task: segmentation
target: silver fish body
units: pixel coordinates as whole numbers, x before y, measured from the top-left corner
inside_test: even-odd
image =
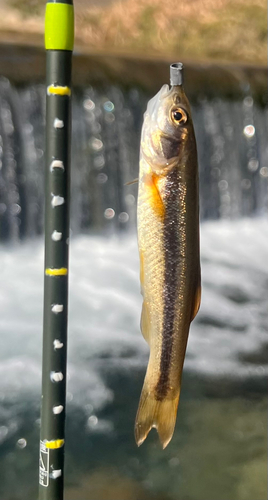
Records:
[[[135,436],[138,445],[142,444],[151,428],[156,427],[163,447],[166,447],[173,435],[180,393],[181,378],[190,324],[199,309],[201,291],[200,280],[198,175],[197,155],[195,138],[189,103],[181,85],[169,88],[166,84],[149,103],[145,114],[141,140],[138,206],[138,241],[140,257],[141,279],[141,289],[143,296],[143,304],[141,322],[142,332],[150,347],[150,356],[135,425]]]

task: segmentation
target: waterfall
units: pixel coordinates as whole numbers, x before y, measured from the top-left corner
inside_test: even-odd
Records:
[[[138,176],[138,166],[140,130],[147,101],[151,96],[136,88],[125,90],[117,86],[108,86],[102,89],[91,87],[75,89],[73,104],[71,227],[74,233],[88,230],[101,231],[125,230],[135,226],[137,185],[125,185]],[[198,88],[192,110],[198,148],[200,179],[200,210],[201,220],[222,218],[235,219],[245,216],[267,214],[268,204],[268,148],[267,143],[268,111],[255,102],[248,89],[244,91],[244,96],[239,100],[228,100],[221,97],[210,99],[198,93]],[[45,90],[43,85],[14,86],[6,79],[0,79],[0,240],[15,240],[40,234],[43,230],[44,190],[43,186],[44,164]]]

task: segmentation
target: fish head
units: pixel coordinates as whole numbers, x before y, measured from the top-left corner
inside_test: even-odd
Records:
[[[185,157],[191,149],[196,150],[194,132],[189,102],[181,85],[171,87],[164,85],[161,89],[149,102],[144,117],[141,141],[141,153],[154,172],[163,174],[169,171],[173,166],[179,162],[185,162]]]

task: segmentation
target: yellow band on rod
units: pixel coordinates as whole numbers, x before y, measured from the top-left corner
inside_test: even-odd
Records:
[[[66,268],[52,269],[54,268],[48,268],[45,270],[45,274],[48,276],[66,276],[68,273],[68,269]]]
[[[72,51],[74,44],[74,10],[73,5],[62,3],[47,3],[46,7],[45,24],[45,46],[46,50],[63,50]]]
[[[57,95],[66,96],[64,95],[70,96],[71,94],[71,89],[67,86],[61,86],[53,84],[47,87],[47,94],[50,95]]]
[[[62,447],[63,447],[64,443],[64,439],[57,439],[59,440],[50,441],[46,441],[45,444],[46,448],[53,449],[58,449]]]

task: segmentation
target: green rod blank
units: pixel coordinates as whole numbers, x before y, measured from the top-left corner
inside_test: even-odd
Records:
[[[73,8],[70,1],[64,2],[47,2],[45,34],[47,52],[46,87],[46,160],[45,183],[45,267],[44,290],[43,347],[42,380],[42,397],[39,472],[39,500],[62,500],[64,488],[65,411],[66,403],[67,324],[68,316],[68,268],[70,173],[71,113],[71,75],[73,36],[73,17],[70,12]],[[61,34],[60,38],[52,34],[55,27],[55,15],[58,20],[58,5],[69,14],[61,17],[61,24],[56,26]],[[47,43],[49,33],[49,45]],[[63,49],[67,46],[68,50]]]

